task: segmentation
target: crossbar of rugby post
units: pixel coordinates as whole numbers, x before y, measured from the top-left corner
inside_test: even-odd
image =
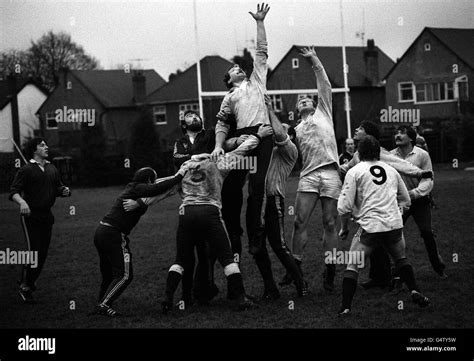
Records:
[[[267,90],[266,94],[271,95],[300,94],[317,94],[319,90],[315,89],[290,89],[284,90]],[[201,94],[202,97],[222,97],[226,95],[229,91],[202,91]],[[349,89],[345,88],[334,88],[331,93],[342,93],[349,92]]]

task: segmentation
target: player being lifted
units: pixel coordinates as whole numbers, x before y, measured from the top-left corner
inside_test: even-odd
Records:
[[[275,283],[271,266],[271,262],[265,244],[265,238],[268,237],[269,244],[282,264],[295,281],[298,296],[306,296],[308,292],[306,283],[286,243],[284,224],[284,217],[285,211],[284,200],[287,180],[298,158],[298,150],[294,143],[295,139],[295,130],[287,124],[280,122],[273,110],[270,97],[266,94],[265,101],[267,106],[274,135],[275,146],[273,150],[272,156],[268,172],[266,188],[265,231],[262,235],[263,239],[258,242],[262,245],[254,256],[257,265],[264,281],[264,290],[263,299],[268,300],[278,299],[280,295],[279,291]]]
[[[174,294],[185,272],[193,272],[191,267],[194,257],[194,248],[196,244],[208,241],[212,249],[215,253],[224,270],[228,286],[228,293],[233,295],[240,309],[246,309],[253,306],[252,302],[246,298],[242,278],[238,264],[234,259],[229,238],[221,214],[221,193],[223,182],[231,169],[235,168],[242,158],[258,146],[261,140],[272,134],[272,127],[261,125],[257,133],[248,137],[237,149],[222,156],[216,161],[210,159],[210,154],[193,155],[189,164],[190,170],[181,183],[182,189],[182,203],[180,207],[177,235],[177,246],[175,263],[170,267],[167,278],[165,297],[161,305],[164,314],[172,309]]]
[[[296,138],[302,158],[302,168],[298,185],[296,199],[294,228],[292,238],[292,252],[299,266],[301,266],[304,248],[307,241],[307,228],[310,217],[319,199],[321,200],[324,233],[323,240],[325,249],[331,251],[337,247],[338,238],[336,230],[337,202],[341,188],[341,181],[339,175],[339,160],[332,116],[332,98],[331,85],[323,66],[316,54],[314,47],[302,49],[301,55],[310,59],[316,77],[318,93],[318,102],[317,107],[313,100],[307,97],[300,99],[297,103],[297,111],[300,117],[296,129]],[[334,290],[335,262],[330,261],[325,267],[323,285],[326,290],[330,291]],[[292,279],[291,275],[287,273],[281,283],[282,285],[291,283]]]
[[[217,116],[219,120],[216,126],[216,144],[211,156],[215,159],[224,153],[223,145],[226,138],[229,133],[230,125],[229,115],[234,115],[236,122],[236,130],[233,136],[238,137],[245,134],[256,134],[261,124],[269,124],[268,114],[264,99],[268,69],[267,58],[267,44],[264,20],[269,10],[269,6],[262,3],[258,5],[256,13],[249,12],[257,22],[257,44],[253,71],[249,78],[237,63],[227,71],[224,77],[224,81],[229,89],[222,102],[220,110]],[[250,252],[255,255],[260,246],[258,242],[263,231],[263,218],[265,191],[265,181],[273,147],[272,136],[262,140],[256,149],[249,155],[257,158],[256,172],[249,175],[249,192],[246,221]],[[233,170],[225,180],[222,195],[222,213],[231,241],[233,252],[240,258],[242,248],[241,241],[242,229],[240,223],[240,216],[243,200],[242,191],[248,170]]]
[[[345,239],[348,234],[348,224],[351,214],[359,225],[358,230],[353,238],[350,250],[354,255],[360,253],[365,257],[371,253],[374,247],[382,245],[389,253],[394,261],[402,280],[406,283],[411,293],[412,300],[421,307],[425,307],[430,303],[429,299],[421,294],[416,284],[413,270],[405,255],[405,243],[402,236],[403,227],[402,214],[399,208],[403,209],[410,206],[410,198],[406,187],[397,171],[386,163],[380,161],[380,143],[372,136],[366,136],[359,144],[358,149],[361,162],[354,167],[347,173],[341,195],[338,201],[338,211],[341,217],[341,238]],[[352,301],[357,288],[358,266],[355,262],[350,261],[344,273],[343,286],[342,305],[338,313],[340,315],[350,314]],[[360,257],[351,257],[351,261]]]
[[[181,181],[187,170],[187,165],[183,164],[179,170],[174,176],[158,179],[155,171],[148,167],[137,170],[132,180],[125,188],[115,201],[110,211],[104,216],[96,230],[94,237],[94,242],[99,255],[102,278],[99,295],[99,301],[94,313],[111,317],[120,316],[118,312],[111,307],[113,303],[131,282],[133,277],[132,258],[130,251],[128,235],[138,222],[147,209],[147,206],[143,206],[127,213],[123,207],[124,198],[136,200],[142,197],[154,197],[167,191]]]

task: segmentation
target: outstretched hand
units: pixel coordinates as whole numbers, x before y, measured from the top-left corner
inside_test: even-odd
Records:
[[[317,56],[314,45],[310,47],[306,47],[302,49],[301,50],[300,55],[307,58],[313,57],[317,57]]]
[[[263,21],[265,18],[270,8],[267,4],[263,3],[260,5],[257,4],[257,12],[255,13],[249,12],[256,21]]]

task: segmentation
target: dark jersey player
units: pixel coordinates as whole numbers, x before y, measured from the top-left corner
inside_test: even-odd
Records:
[[[71,195],[69,188],[64,186],[61,181],[59,172],[54,165],[47,161],[48,153],[48,146],[42,138],[34,138],[26,144],[25,150],[26,156],[30,158],[29,163],[19,169],[11,186],[9,199],[20,205],[21,222],[29,251],[38,252],[38,262],[37,267],[33,268],[26,264],[22,271],[19,294],[24,303],[34,304],[33,292],[36,288],[36,282],[46,260],[51,238],[54,219],[51,209],[57,197],[66,197]]]
[[[146,211],[147,207],[141,207],[129,212],[124,211],[122,203],[124,199],[138,199],[142,197],[153,197],[165,192],[181,181],[187,169],[188,165],[184,164],[174,176],[156,180],[157,176],[155,171],[150,167],[137,170],[132,180],[125,188],[115,201],[111,209],[101,221],[95,232],[94,241],[100,260],[100,269],[102,276],[102,282],[100,287],[99,300],[95,313],[112,317],[121,315],[111,307],[113,303],[126,288],[133,278],[132,259],[129,246],[129,234]]]

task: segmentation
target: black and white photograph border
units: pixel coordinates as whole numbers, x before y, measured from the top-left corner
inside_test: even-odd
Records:
[[[281,0],[261,2],[249,0],[119,0],[3,0],[0,7],[0,360],[35,359],[64,359],[87,354],[84,344],[110,355],[109,343],[130,343],[143,351],[152,350],[157,336],[168,350],[177,338],[189,340],[191,348],[199,348],[198,333],[218,344],[228,342],[234,353],[240,353],[233,337],[256,340],[278,353],[277,339],[298,354],[297,340],[353,357],[364,343],[363,357],[391,354],[408,359],[473,359],[474,291],[471,275],[474,271],[473,204],[474,164],[474,2],[465,0]]]

